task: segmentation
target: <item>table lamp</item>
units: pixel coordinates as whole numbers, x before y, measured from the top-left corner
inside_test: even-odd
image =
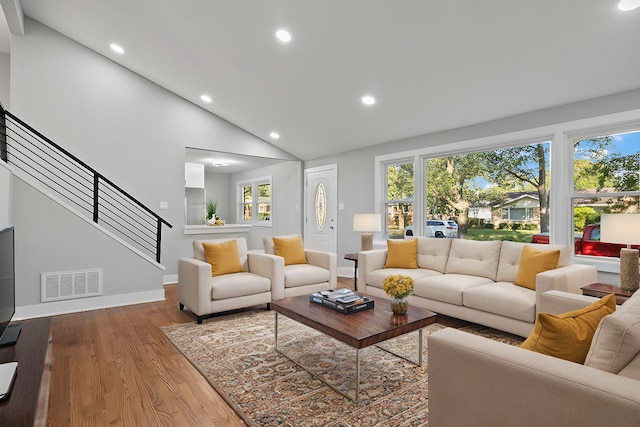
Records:
[[[620,252],[620,284],[622,289],[633,292],[638,289],[640,280],[639,265],[639,258],[640,253],[638,249],[631,249],[631,244],[640,244],[640,214],[603,214],[601,217],[601,232],[600,241],[621,244],[626,244],[628,248],[622,248]]]
[[[361,238],[361,251],[371,250],[373,247],[373,232],[377,232],[381,231],[381,214],[354,214],[354,231],[359,231],[363,232]]]

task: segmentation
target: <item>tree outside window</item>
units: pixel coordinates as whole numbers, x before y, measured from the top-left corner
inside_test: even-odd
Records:
[[[399,163],[386,165],[386,194],[385,209],[387,213],[386,228],[388,238],[403,238],[406,228],[413,224],[414,183],[414,167],[413,163]]]
[[[549,212],[548,205],[550,184],[549,175],[549,141],[534,144],[425,159],[425,219],[436,219],[457,222],[457,237],[478,240],[509,240],[530,242],[532,234],[537,231],[548,231],[549,223]],[[430,231],[426,229],[426,235],[429,236]]]
[[[640,185],[640,131],[629,132],[574,139],[574,176],[572,201],[574,232],[581,237],[588,225],[595,224],[589,228],[589,240],[599,240],[599,229],[597,229],[602,214],[639,213]],[[598,251],[590,251],[587,255],[602,256]],[[581,254],[581,248],[577,244],[576,252]]]

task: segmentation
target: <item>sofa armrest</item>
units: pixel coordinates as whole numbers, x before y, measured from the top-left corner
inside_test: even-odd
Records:
[[[272,300],[276,300],[284,298],[284,258],[282,257],[270,254],[254,252],[249,252],[248,255],[249,271],[256,274],[266,277],[270,280],[271,286]]]
[[[554,314],[559,314],[581,309],[598,300],[598,298],[560,291],[553,290],[541,293],[540,305],[537,306],[537,312],[544,312]]]
[[[197,315],[203,315],[211,312],[211,283],[212,271],[209,263],[192,258],[180,258],[178,261],[178,291],[179,303],[188,307],[191,311]]]
[[[330,289],[335,289],[337,285],[337,254],[330,252],[305,249],[305,255],[309,264],[323,268],[329,270],[330,276],[329,283]]]
[[[545,291],[556,290],[577,294],[581,294],[581,287],[593,283],[597,282],[597,271],[596,267],[582,264],[574,264],[547,271],[540,273],[536,276],[536,307],[541,303],[540,298]]]
[[[387,249],[375,249],[377,250],[362,251],[358,252],[358,264],[357,290],[363,291],[366,286],[366,278],[368,273],[372,271],[384,268],[387,254]]]
[[[519,426],[546,426],[550,425],[568,427],[599,426],[603,425],[630,426],[637,425],[640,406],[639,381],[552,357],[449,328],[434,333],[428,338],[429,380],[429,424],[437,427],[480,426],[504,427]]]

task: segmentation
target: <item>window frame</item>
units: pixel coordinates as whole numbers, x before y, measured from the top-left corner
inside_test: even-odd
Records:
[[[273,188],[272,175],[242,180],[236,182],[236,205],[238,206],[237,219],[238,223],[245,224],[249,224],[253,226],[266,227],[272,227],[272,223],[273,211],[272,207],[273,201]],[[264,200],[260,200],[259,193],[259,186],[266,184],[269,185],[270,191],[270,196],[268,202],[270,207],[269,212],[269,219],[265,220],[258,220],[260,205],[264,204]],[[244,187],[251,187],[252,191],[251,197],[252,199],[250,203],[252,212],[252,216],[251,220],[244,220],[244,207],[249,203],[244,200]]]
[[[573,223],[572,196],[574,192],[573,179],[573,163],[574,155],[572,141],[578,138],[585,138],[590,136],[623,133],[640,130],[640,109],[626,111],[531,128],[515,132],[501,133],[473,139],[452,141],[438,140],[436,135],[426,135],[422,137],[414,138],[414,142],[423,144],[424,148],[403,151],[376,156],[374,160],[375,213],[383,213],[386,181],[385,165],[403,159],[414,157],[414,178],[419,175],[421,179],[415,181],[414,192],[414,227],[422,232],[419,218],[423,218],[423,205],[415,201],[423,197],[425,184],[424,159],[429,158],[524,145],[544,141],[550,141],[550,180],[553,184],[553,191],[550,192],[549,207],[552,212],[549,223],[551,244],[564,244],[573,248]],[[573,255],[573,263],[594,265],[602,272],[619,273],[619,259],[603,258]]]
[[[386,162],[384,166],[383,203],[382,212],[383,223],[382,234],[388,238],[388,220],[389,206],[402,203],[403,204],[411,204],[412,207],[413,217],[415,220],[416,181],[416,168],[415,159],[410,157],[400,159],[395,159],[394,161]],[[389,167],[401,165],[405,165],[406,164],[413,164],[413,175],[414,184],[413,197],[410,199],[388,199],[388,194],[389,190],[388,185],[388,173]],[[415,233],[416,229],[414,219],[413,224]],[[406,229],[403,232],[403,238],[405,233]]]

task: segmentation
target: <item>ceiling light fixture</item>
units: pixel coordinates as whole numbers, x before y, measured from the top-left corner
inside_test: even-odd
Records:
[[[281,30],[277,30],[275,34],[278,39],[283,42],[286,43],[290,42],[292,38],[290,33],[283,29],[279,29]]]
[[[111,50],[119,54],[123,54],[124,52],[124,50],[120,45],[113,43],[110,46]]]
[[[623,11],[629,11],[637,8],[640,7],[640,0],[621,0],[618,5],[618,8]]]
[[[209,96],[205,94],[204,94],[200,96],[200,98],[203,102],[210,103],[212,102],[212,98]]]
[[[271,132],[270,135],[271,138],[274,139],[278,139],[280,138],[280,134],[276,132]]]
[[[366,105],[371,105],[375,104],[376,101],[374,97],[369,95],[366,95],[361,98],[362,103]]]
[[[225,161],[212,161],[212,166],[217,167],[224,167],[229,166],[229,163]]]

